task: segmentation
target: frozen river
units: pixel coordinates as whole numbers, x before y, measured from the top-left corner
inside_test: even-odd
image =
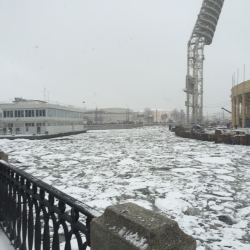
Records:
[[[93,207],[102,212],[107,206],[127,202],[133,202],[144,207],[166,215],[177,221],[182,229],[197,240],[198,250],[226,249],[245,250],[250,248],[250,147],[244,146],[216,144],[212,142],[204,142],[175,137],[174,133],[169,132],[167,128],[152,127],[128,130],[91,131],[85,134],[40,141],[18,140],[11,141],[5,140],[0,140],[1,150],[9,154],[10,163],[20,168]],[[187,215],[186,209],[197,207],[193,215]],[[218,219],[224,218],[224,222]],[[218,217],[223,215],[227,217]]]

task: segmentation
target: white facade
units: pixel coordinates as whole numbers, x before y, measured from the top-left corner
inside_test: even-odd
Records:
[[[168,122],[170,118],[171,120],[172,118],[172,111],[160,109],[151,109],[154,121],[154,122],[161,123]]]
[[[12,103],[6,103],[0,104],[0,124],[1,134],[53,134],[80,131],[84,130],[83,109],[75,108],[71,106],[63,106],[55,104],[51,104],[43,101],[33,100],[25,100],[20,98],[16,98]]]

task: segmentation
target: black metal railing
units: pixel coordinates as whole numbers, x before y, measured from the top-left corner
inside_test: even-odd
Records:
[[[45,250],[51,249],[59,250],[65,244],[64,249],[69,250],[71,249],[72,238],[78,246],[79,249],[83,250],[90,246],[90,221],[95,217],[100,216],[100,213],[92,208],[29,174],[1,160],[0,161],[0,220],[2,227],[15,247],[21,250],[29,250],[33,249],[38,250],[42,249]]]

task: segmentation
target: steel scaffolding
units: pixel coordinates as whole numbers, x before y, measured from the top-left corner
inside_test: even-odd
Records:
[[[192,33],[188,43],[187,65],[186,87],[184,90],[187,96],[185,104],[187,111],[187,122],[188,124],[192,123],[199,124],[203,123],[203,71],[204,51],[204,45],[210,45],[212,42],[217,23],[225,0],[203,0],[202,6],[195,25]]]

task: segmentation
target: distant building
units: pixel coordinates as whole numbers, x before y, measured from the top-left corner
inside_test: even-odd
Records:
[[[57,104],[53,104],[38,100],[27,100],[20,98],[16,98],[12,103],[0,103],[0,128],[2,134],[54,134],[67,132],[80,131],[84,130],[84,120],[83,109],[75,108],[72,106],[64,106]]]
[[[94,123],[112,123],[112,122],[116,123],[120,123],[133,120],[134,113],[131,109],[121,108],[107,108],[101,109],[95,108],[97,109],[86,110],[85,112],[84,117],[87,121],[91,121]]]
[[[168,122],[170,118],[171,120],[172,118],[172,111],[169,111],[161,109],[151,109],[153,116],[154,122],[161,123]]]
[[[158,109],[156,110],[147,108],[143,111],[134,111],[130,109],[122,108],[106,108],[102,109],[96,109],[86,110],[84,117],[87,121],[90,121],[94,123],[115,123],[132,122],[132,121],[136,123],[141,122],[147,123],[160,122],[166,122],[170,120],[168,119],[172,119],[172,111],[167,111],[162,109]]]

